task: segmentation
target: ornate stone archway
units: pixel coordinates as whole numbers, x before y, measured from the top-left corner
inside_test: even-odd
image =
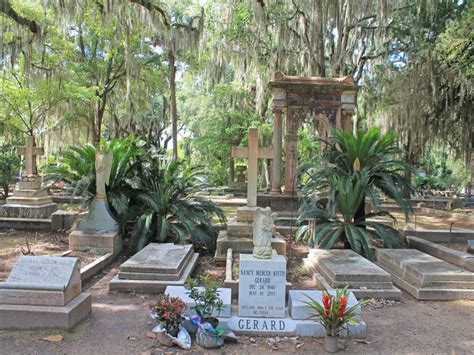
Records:
[[[294,196],[296,187],[296,170],[298,163],[298,154],[297,146],[298,142],[297,133],[302,122],[310,118],[322,115],[326,118],[332,128],[340,128],[351,131],[356,124],[352,118],[355,108],[355,97],[358,87],[354,84],[351,76],[339,78],[301,77],[287,76],[277,72],[275,79],[268,84],[273,96],[274,127],[273,136],[272,194],[281,194],[281,172],[283,127],[282,116],[286,113],[285,152],[285,174],[284,178],[285,188],[285,195]]]

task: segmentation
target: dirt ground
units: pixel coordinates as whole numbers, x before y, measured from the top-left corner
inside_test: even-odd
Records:
[[[0,354],[164,354],[187,353],[244,354],[257,353],[262,354],[273,353],[277,354],[300,353],[314,354],[324,353],[323,340],[315,338],[281,337],[251,337],[241,336],[236,344],[226,344],[223,348],[211,351],[202,349],[194,344],[191,351],[184,351],[177,348],[165,348],[146,336],[147,332],[155,325],[148,316],[147,305],[156,295],[128,293],[108,293],[108,283],[118,272],[118,267],[126,258],[122,256],[105,270],[83,285],[84,291],[91,293],[93,302],[92,313],[88,319],[70,332],[54,331],[0,331]],[[365,308],[362,316],[367,325],[367,339],[341,339],[339,343],[340,353],[377,354],[474,354],[474,301],[430,302],[417,301],[404,292],[402,302],[389,302],[377,301]],[[293,283],[293,288],[310,289],[314,286],[310,276],[301,269],[301,259],[306,256],[308,250],[306,246],[292,243],[288,256],[288,280]],[[212,257],[201,257],[193,276],[209,273],[217,278],[223,283],[225,275],[225,267],[216,265]],[[448,229],[450,222],[439,217],[425,216],[417,216],[418,228]],[[4,235],[0,235],[0,248],[17,250],[25,243],[19,239],[15,245],[5,243]],[[50,335],[61,335],[65,337],[60,342],[49,342],[41,339]],[[2,263],[5,259],[0,250],[0,280],[3,270],[9,270]],[[474,228],[474,223],[462,223],[457,228]],[[41,236],[31,235],[31,240],[42,240]],[[54,237],[44,241],[46,245]]]
[[[152,328],[153,324],[147,313],[147,305],[155,295],[127,293],[108,293],[108,282],[118,273],[118,266],[126,259],[122,257],[111,266],[84,285],[85,292],[91,292],[93,300],[92,315],[70,333],[54,331],[18,332],[0,331],[0,354],[137,354],[210,353],[223,354],[276,353],[280,354],[295,353],[324,353],[322,339],[311,338],[259,337],[250,338],[242,336],[236,344],[227,344],[219,350],[206,351],[194,345],[190,352],[161,346],[146,336],[147,330]],[[362,315],[367,324],[368,338],[361,340],[340,340],[340,353],[385,354],[447,354],[465,354],[472,353],[474,346],[474,301],[436,302],[418,302],[404,292],[402,302],[387,303],[379,302],[369,306]],[[223,267],[217,267],[211,258],[203,258],[194,274],[208,272],[218,276],[223,274]],[[50,335],[63,335],[64,339],[59,342],[49,342],[41,339]],[[310,276],[295,271],[297,277],[289,276],[298,285],[298,278],[308,281]],[[301,252],[292,253],[295,264],[305,254],[301,248]]]
[[[56,256],[61,255],[68,250],[68,235],[58,232],[38,232],[20,231],[4,229],[0,229],[0,281],[7,278],[17,258],[25,253],[28,255],[39,255]],[[67,255],[70,256],[78,257],[81,263],[81,267],[90,263],[101,256],[93,253],[73,251]]]

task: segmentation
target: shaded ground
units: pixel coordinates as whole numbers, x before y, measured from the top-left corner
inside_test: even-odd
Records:
[[[451,223],[453,230],[460,229],[467,229],[474,230],[474,221],[470,221],[458,220],[449,217],[429,215],[424,213],[417,213],[410,216],[408,223],[410,227],[418,229],[450,229]],[[402,228],[405,224],[405,215],[400,212],[389,212],[397,219],[396,224],[397,228]]]
[[[42,232],[20,231],[5,229],[0,229],[0,280],[6,279],[12,268],[17,258],[24,253],[28,255],[59,256],[68,250],[68,235],[58,232]],[[75,251],[67,255],[77,257],[81,260],[81,267],[86,265],[101,256],[93,253]]]
[[[84,286],[93,295],[93,312],[89,319],[69,333],[53,331],[33,332],[0,332],[0,354],[157,354],[165,352],[177,352],[177,348],[163,348],[146,336],[147,329],[151,329],[153,325],[147,314],[147,305],[154,296],[143,294],[108,294],[108,283],[118,271],[118,261],[113,266]],[[341,352],[353,353],[447,353],[466,354],[471,353],[474,346],[474,316],[474,301],[440,302],[418,302],[404,293],[403,303],[366,310],[363,315],[368,327],[368,338],[361,342],[353,340],[341,341],[339,346],[347,348]],[[314,353],[324,353],[322,339],[308,338],[291,338],[241,337],[237,344],[226,344],[224,348],[209,353],[229,353],[238,354],[255,352],[264,353],[270,352],[283,354],[299,352]],[[63,334],[65,339],[58,343],[51,343],[41,340],[44,336]],[[194,344],[192,353],[205,353],[198,346]]]
[[[90,317],[70,333],[54,331],[22,332],[14,332],[0,331],[0,354],[145,354],[178,353],[210,353],[223,354],[276,353],[280,354],[295,353],[324,353],[323,340],[314,338],[276,337],[240,337],[238,344],[226,344],[224,348],[212,351],[205,351],[196,345],[188,352],[173,348],[162,347],[146,336],[147,331],[154,326],[148,315],[147,305],[156,295],[127,293],[108,293],[108,282],[118,273],[118,267],[126,258],[122,256],[115,263],[83,286],[86,292],[91,292],[93,299],[93,309]],[[404,292],[402,303],[392,303],[378,302],[368,306],[362,315],[367,325],[368,339],[360,340],[340,340],[341,353],[384,354],[406,353],[427,354],[472,354],[474,347],[474,301],[436,302],[419,302]],[[313,288],[311,277],[300,268],[301,260],[307,253],[307,247],[293,242],[288,252],[288,278],[293,284],[293,288]],[[225,267],[216,265],[211,257],[204,257],[199,260],[194,276],[208,272],[223,282],[225,275]],[[417,216],[417,228],[449,229],[449,222],[440,217]],[[44,336],[62,334],[65,338],[57,344],[41,340]],[[474,225],[462,223],[462,228],[474,228]],[[4,239],[0,234],[0,247],[4,246]],[[21,243],[10,248],[21,247]]]

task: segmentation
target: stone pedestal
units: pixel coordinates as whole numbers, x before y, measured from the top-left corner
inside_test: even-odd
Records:
[[[239,307],[238,315],[241,317],[251,317],[276,318],[285,317],[286,271],[286,260],[284,256],[274,253],[271,259],[258,259],[248,254],[240,254],[239,284],[239,299],[238,303]]]
[[[7,198],[5,204],[0,207],[0,217],[11,218],[42,219],[49,219],[53,213],[57,211],[57,204],[53,202],[52,197],[48,195],[46,191],[41,191],[41,178],[36,176],[34,177],[27,177],[18,183],[13,193],[13,196]]]
[[[32,329],[59,328],[69,330],[91,313],[91,299],[89,294],[81,293],[81,278],[78,258],[64,257],[30,256],[21,256],[15,264],[6,282],[0,283],[0,329]]]
[[[234,253],[252,253],[253,249],[253,222],[255,215],[255,211],[257,207],[251,207],[246,206],[237,208],[237,217],[230,219],[227,224],[227,230],[219,232],[218,239],[217,238],[215,259],[219,262],[225,262],[226,259],[227,249],[232,249]],[[279,233],[278,234],[274,229],[272,241],[272,247],[280,255],[286,255],[286,243]]]
[[[106,200],[96,198],[91,205],[88,213],[77,224],[76,228],[69,236],[69,249],[83,251],[93,251],[99,253],[111,253],[115,255],[120,253],[122,249],[122,238],[118,230],[118,223],[112,216],[108,208]]]
[[[194,252],[192,245],[175,245],[171,243],[160,244],[158,243],[151,243],[141,250],[120,266],[119,274],[110,282],[109,287],[110,291],[129,291],[131,290],[145,292],[163,292],[169,286],[183,286],[197,264],[199,254]]]

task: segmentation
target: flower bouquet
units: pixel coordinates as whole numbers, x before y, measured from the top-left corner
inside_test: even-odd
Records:
[[[314,299],[307,295],[308,301],[304,301],[304,303],[317,313],[309,318],[316,318],[316,321],[323,325],[326,329],[325,346],[326,351],[331,352],[336,352],[338,349],[338,337],[341,330],[347,327],[347,325],[357,325],[358,323],[356,317],[358,314],[358,308],[362,305],[367,303],[370,301],[359,301],[351,307],[347,307],[348,300],[350,293],[346,287],[341,290],[336,289],[334,294],[323,290],[322,297],[322,304],[317,300]]]
[[[149,304],[149,315],[159,323],[153,330],[161,344],[169,346],[175,344],[185,349],[189,349],[191,346],[191,338],[187,331],[181,325],[181,323],[184,319],[183,314],[186,308],[186,303],[177,297],[171,297],[168,295],[160,294],[155,301]]]

